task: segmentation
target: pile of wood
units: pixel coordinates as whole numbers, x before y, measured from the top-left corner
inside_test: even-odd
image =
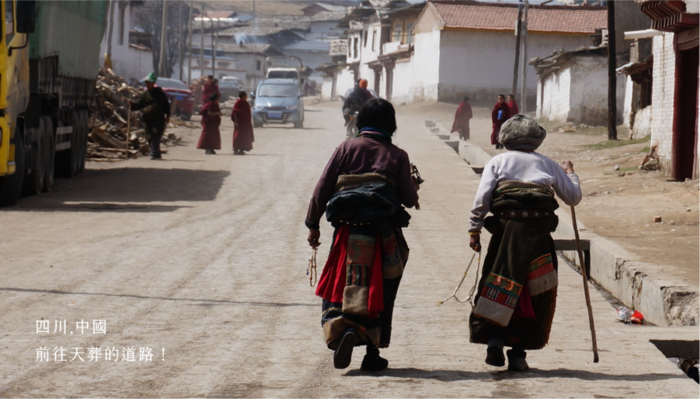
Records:
[[[96,83],[97,106],[90,118],[90,128],[87,158],[92,161],[110,161],[123,160],[129,157],[134,158],[141,154],[146,155],[150,150],[144,134],[144,126],[141,120],[141,112],[135,112],[128,109],[129,100],[137,101],[141,94],[141,90],[130,86],[110,69],[102,68],[99,73]],[[175,135],[166,133],[161,142],[166,147],[179,144],[182,140]],[[127,146],[127,122],[130,118],[130,127]],[[162,152],[168,152],[164,148]]]

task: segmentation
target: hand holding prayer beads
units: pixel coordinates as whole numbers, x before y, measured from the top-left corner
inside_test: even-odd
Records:
[[[317,247],[313,247],[311,256],[309,260],[309,264],[308,264],[306,273],[309,277],[309,282],[311,287],[315,287],[317,280],[317,263],[316,259],[317,253]]]
[[[309,233],[307,240],[309,244],[312,248],[316,248],[321,244],[319,241],[320,235],[320,231],[317,229],[311,229],[310,228]]]

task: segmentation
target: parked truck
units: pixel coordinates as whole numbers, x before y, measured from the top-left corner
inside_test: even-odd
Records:
[[[0,0],[0,9],[5,22],[0,40],[0,206],[13,205],[21,194],[30,195],[50,191],[55,177],[72,178],[85,168],[90,107],[95,106],[95,82],[99,66],[100,43],[105,30],[108,1],[62,1]]]

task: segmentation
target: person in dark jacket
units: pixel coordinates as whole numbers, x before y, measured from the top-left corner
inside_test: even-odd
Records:
[[[357,85],[351,93],[345,99],[343,105],[343,114],[346,122],[348,121],[351,114],[359,111],[363,107],[365,103],[373,97],[371,93],[367,90],[368,82],[364,79],[360,79]]]
[[[323,213],[335,228],[331,253],[320,277],[316,294],[322,298],[322,325],[327,347],[334,351],[334,368],[343,369],[350,365],[353,347],[366,345],[366,354],[361,366],[362,371],[378,371],[388,367],[388,361],[380,356],[379,349],[388,347],[390,343],[394,304],[409,251],[401,229],[407,227],[410,216],[403,207],[414,207],[418,202],[418,185],[411,175],[410,161],[407,153],[392,143],[392,136],[396,129],[395,112],[391,103],[382,99],[371,99],[359,112],[357,123],[360,132],[358,137],[344,142],[333,153],[313,193],[305,223],[309,230],[308,242],[314,248],[319,245],[319,223]]]
[[[156,160],[161,159],[160,142],[170,118],[170,104],[166,95],[160,87],[156,86],[157,77],[154,73],[150,73],[145,80],[146,89],[137,102],[130,101],[130,106],[132,110],[142,110],[145,127],[145,136],[149,143],[151,160]]]

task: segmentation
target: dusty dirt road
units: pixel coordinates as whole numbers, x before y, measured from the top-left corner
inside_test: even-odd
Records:
[[[224,149],[215,157],[194,149],[199,131],[178,130],[189,146],[172,148],[161,163],[144,158],[119,164],[92,164],[81,178],[57,181],[55,192],[22,200],[18,206],[0,211],[0,224],[13,233],[0,239],[0,325],[0,397],[90,396],[139,397],[474,397],[591,397],[697,397],[699,388],[647,341],[654,328],[635,328],[617,323],[614,309],[593,290],[602,362],[593,365],[580,276],[561,263],[558,307],[549,347],[529,354],[530,372],[515,374],[483,364],[485,347],[468,343],[467,306],[450,302],[438,308],[435,303],[451,294],[472,254],[467,246],[467,218],[479,178],[444,144],[426,132],[421,115],[401,116],[396,143],[407,150],[427,181],[421,191],[422,210],[413,212],[412,226],[405,233],[412,251],[397,302],[393,346],[383,352],[390,361],[390,370],[370,375],[358,371],[363,352],[359,349],[349,370],[333,370],[330,351],[324,347],[320,326],[320,300],[314,296],[305,273],[309,254],[303,222],[310,194],[332,150],[344,138],[339,110],[335,106],[308,108],[306,128],[298,131],[287,127],[257,129],[255,149],[249,156],[230,156],[231,122],[222,126]],[[325,262],[331,230],[323,225],[319,264]],[[93,334],[93,320],[106,320],[106,334]],[[140,360],[140,348],[150,348],[153,357]],[[99,359],[91,360],[89,348],[101,348]],[[696,329],[673,330],[698,337]],[[76,323],[83,321],[90,324],[81,334]],[[55,329],[65,321],[67,333]],[[129,361],[130,348],[134,349],[134,361]]]

